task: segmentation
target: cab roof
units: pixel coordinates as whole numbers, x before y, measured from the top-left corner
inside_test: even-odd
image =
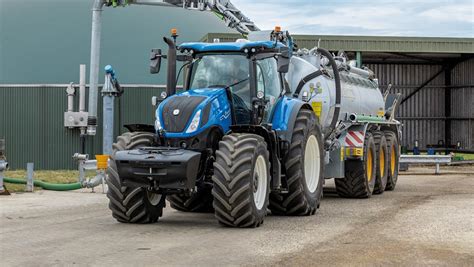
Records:
[[[245,49],[249,49],[255,48],[258,50],[278,50],[282,48],[286,48],[286,46],[280,42],[268,41],[255,41],[251,42],[235,42],[213,43],[204,43],[200,42],[188,43],[184,43],[178,47],[181,52],[185,50],[192,50],[196,53],[213,52],[244,52]]]

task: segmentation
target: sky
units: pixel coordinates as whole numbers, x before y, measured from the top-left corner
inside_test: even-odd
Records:
[[[295,34],[348,35],[393,36],[450,37],[474,37],[474,0],[342,0],[236,0],[232,0],[233,4],[241,10],[262,29],[272,29],[277,25]]]

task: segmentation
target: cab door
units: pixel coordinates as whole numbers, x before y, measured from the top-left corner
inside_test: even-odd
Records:
[[[273,56],[271,57],[264,58],[256,61],[256,88],[257,92],[263,92],[267,101],[267,104],[265,112],[264,121],[269,122],[271,115],[276,104],[283,92],[283,88],[281,80],[281,76],[278,71],[277,64],[277,60]]]

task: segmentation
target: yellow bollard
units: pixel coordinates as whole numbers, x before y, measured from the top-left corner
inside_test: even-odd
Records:
[[[110,156],[108,155],[96,155],[97,165],[97,169],[100,170],[106,170],[108,166],[108,160]]]

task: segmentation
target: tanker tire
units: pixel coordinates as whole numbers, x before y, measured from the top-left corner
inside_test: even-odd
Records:
[[[324,158],[322,137],[320,127],[317,119],[314,113],[310,110],[301,109],[298,115],[294,127],[290,149],[285,159],[286,176],[288,177],[288,193],[284,194],[278,193],[271,193],[270,198],[270,203],[269,208],[274,215],[299,216],[305,216],[314,215],[319,207],[322,196],[324,179],[323,174]],[[317,187],[315,191],[311,192],[308,187],[305,176],[305,162],[306,144],[311,136],[315,136],[319,147],[319,162],[312,164],[319,164],[319,175],[317,183]]]
[[[349,198],[370,198],[375,187],[376,175],[376,152],[375,154],[376,149],[373,135],[367,131],[364,141],[363,161],[359,160],[354,160],[348,159],[345,163],[345,178],[335,179],[336,191],[340,197]],[[369,151],[372,151],[372,167],[371,176],[369,180],[368,166]]]
[[[167,197],[167,199],[170,203],[170,206],[175,209],[182,212],[210,213],[214,211],[213,206],[213,198],[211,188],[198,188],[197,192],[193,193],[189,196],[182,194],[175,194]]]
[[[216,153],[216,160],[214,163],[214,174],[212,178],[214,185],[212,191],[214,198],[213,205],[217,220],[223,225],[231,227],[248,228],[253,228],[258,227],[263,224],[264,218],[267,214],[268,198],[270,190],[270,173],[269,154],[265,140],[260,136],[252,134],[231,134],[225,136],[219,144],[219,148]],[[262,185],[254,180],[260,176],[255,175],[256,168],[262,170],[266,170],[261,174],[267,176],[266,183],[261,188],[256,185]],[[255,191],[259,192],[263,192],[261,200],[258,205],[255,199]],[[257,168],[257,161],[261,163],[264,161],[264,168]],[[266,190],[260,191],[256,189]]]
[[[373,135],[376,148],[377,161],[376,166],[376,182],[373,194],[382,194],[385,190],[387,184],[389,167],[389,158],[387,141],[383,132],[376,131]],[[381,164],[383,159],[383,167]]]
[[[165,196],[152,193],[143,188],[124,185],[122,179],[118,176],[117,168],[114,157],[117,151],[129,150],[141,147],[152,146],[154,142],[154,137],[153,133],[135,132],[133,133],[125,133],[117,138],[117,142],[113,144],[113,153],[110,158],[107,173],[107,177],[106,181],[108,186],[107,196],[109,199],[109,207],[112,212],[112,216],[118,221],[122,223],[129,223],[144,224],[157,222],[162,215],[162,211],[165,205]]]
[[[399,145],[398,141],[397,136],[394,132],[389,131],[385,131],[385,136],[387,140],[389,159],[389,168],[388,175],[387,184],[385,188],[385,191],[393,191],[395,188],[397,183],[399,171],[399,157],[400,159]],[[395,158],[394,156],[395,164],[392,165],[392,155],[393,151],[395,154]],[[394,165],[394,168],[391,167]]]

